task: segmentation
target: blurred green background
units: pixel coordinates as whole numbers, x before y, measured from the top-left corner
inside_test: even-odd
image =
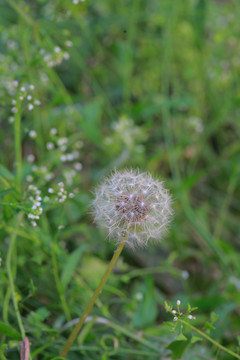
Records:
[[[19,359],[18,345],[20,320],[31,342],[32,359],[54,359],[63,347],[73,320],[80,316],[98,283],[115,249],[115,244],[106,240],[106,234],[93,224],[89,208],[94,187],[114,169],[137,168],[165,181],[173,196],[174,219],[167,236],[160,244],[136,251],[125,249],[92,312],[93,320],[88,322],[68,356],[68,360],[87,359],[233,359],[205,341],[191,341],[193,333],[184,328],[184,340],[176,339],[180,330],[173,332],[166,322],[173,319],[164,309],[165,299],[174,305],[179,298],[183,310],[189,303],[198,308],[194,325],[228,348],[238,353],[240,341],[240,271],[239,252],[240,98],[240,1],[175,0],[97,0],[76,1],[62,0],[2,0],[0,4],[0,122],[0,197],[1,277],[0,282],[1,332],[0,359]],[[43,211],[31,209],[38,196]],[[17,318],[16,303],[22,319]],[[30,219],[33,212],[40,219]],[[16,305],[12,300],[13,285]]]

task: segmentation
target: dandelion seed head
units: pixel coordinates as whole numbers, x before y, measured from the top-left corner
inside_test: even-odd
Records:
[[[118,243],[124,240],[130,247],[145,246],[150,239],[159,241],[166,231],[172,215],[171,201],[171,197],[161,181],[156,180],[149,174],[140,172],[136,170],[126,170],[121,172],[116,171],[109,177],[105,179],[101,185],[96,188],[95,193],[95,198],[92,204],[93,213],[95,222],[107,230],[109,238],[113,238]]]

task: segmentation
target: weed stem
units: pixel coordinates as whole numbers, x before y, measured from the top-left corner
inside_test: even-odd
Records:
[[[126,241],[122,241],[118,246],[112,258],[106,271],[92,297],[89,303],[83,313],[77,324],[70,335],[61,353],[61,356],[65,358],[71,346],[76,338],[84,323],[94,304],[101,292],[116,262],[122,251]]]

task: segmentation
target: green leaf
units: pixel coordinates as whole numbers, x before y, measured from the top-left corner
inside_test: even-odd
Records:
[[[214,312],[211,312],[210,317],[212,325],[213,324],[218,320],[219,316],[219,315]]]
[[[167,348],[172,351],[171,357],[173,358],[171,359],[180,359],[185,350],[188,345],[188,341],[174,341],[170,345],[169,344]]]
[[[181,333],[177,336],[176,341],[188,341],[187,337],[182,334],[184,333]]]
[[[11,192],[15,190],[15,188],[8,188],[8,189],[1,191],[0,192],[0,198]]]
[[[207,321],[204,325],[206,329],[213,330],[215,330],[215,328],[212,324]]]
[[[204,340],[203,339],[199,337],[195,336],[192,336],[191,341],[191,343],[195,343],[196,342]]]
[[[77,249],[73,252],[71,254],[68,258],[66,263],[64,267],[63,268],[61,275],[61,282],[64,290],[67,286],[68,285],[73,274],[76,268],[81,257],[87,246],[84,244]]]
[[[11,338],[15,340],[21,340],[22,338],[20,334],[21,333],[19,333],[14,329],[10,326],[1,322],[0,323],[0,334]]]
[[[6,179],[9,180],[14,180],[14,177],[12,173],[5,167],[1,164],[0,165],[0,176],[1,176]]]
[[[103,107],[102,101],[97,100],[92,101],[88,104],[87,104],[83,107],[82,112],[83,121],[81,122],[81,126],[87,138],[97,145],[101,142],[101,135],[100,131],[101,125],[100,121]]]
[[[138,328],[142,328],[151,325],[155,321],[157,314],[157,308],[153,279],[152,277],[147,277],[146,280],[145,284],[143,284],[141,291],[143,295],[142,299],[139,303],[136,310],[133,318],[133,322],[134,326]]]

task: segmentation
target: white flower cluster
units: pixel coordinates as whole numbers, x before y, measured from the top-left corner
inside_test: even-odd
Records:
[[[95,222],[108,230],[109,237],[115,238],[118,243],[124,240],[130,247],[141,246],[145,246],[150,239],[160,240],[166,231],[172,215],[171,200],[168,190],[165,189],[162,182],[153,179],[151,175],[146,173],[141,173],[136,170],[127,170],[120,172],[116,171],[113,175],[109,177],[99,186],[95,189],[95,198],[92,205]]]
[[[11,108],[11,112],[13,113],[17,113],[18,110],[17,103],[20,100],[22,103],[25,100],[28,111],[32,111],[34,108],[34,106],[38,106],[42,103],[37,99],[34,99],[34,95],[33,92],[35,88],[33,84],[27,85],[29,84],[24,84],[26,85],[21,86],[20,90],[20,94],[18,100],[17,98],[12,100],[12,103],[13,107]],[[16,89],[19,85],[19,84],[17,80],[15,80],[13,81],[13,85]],[[9,120],[11,124],[14,120],[12,117]]]
[[[33,204],[31,210],[32,208],[33,212],[28,214],[28,218],[32,220],[31,223],[34,227],[37,226],[37,222],[35,221],[40,219],[40,215],[42,214],[43,210],[41,206],[42,198],[40,195],[41,195],[41,191],[35,186],[31,184],[31,185],[28,186],[28,189],[31,194],[29,198],[29,199]]]
[[[69,60],[70,58],[70,54],[67,52],[62,50],[59,46],[55,46],[52,53],[48,53],[45,49],[41,49],[40,51],[40,55],[43,57],[43,61],[46,63],[48,67],[54,67],[62,63],[63,60]],[[69,47],[72,45],[68,45],[72,42],[70,42],[65,45]]]

